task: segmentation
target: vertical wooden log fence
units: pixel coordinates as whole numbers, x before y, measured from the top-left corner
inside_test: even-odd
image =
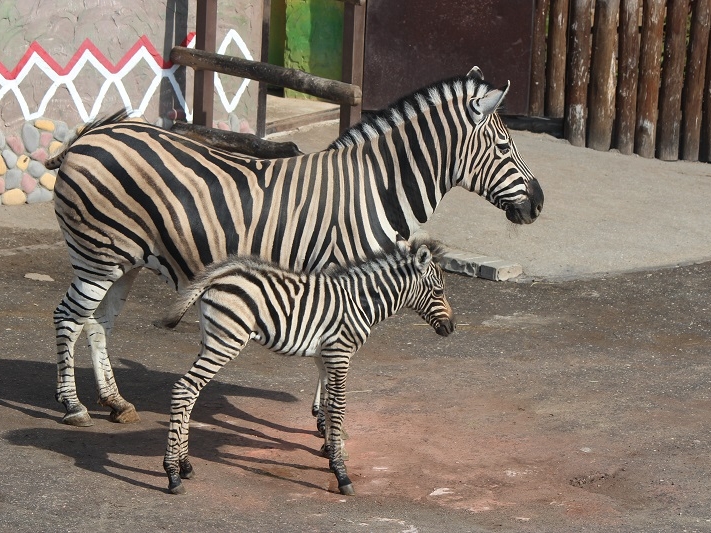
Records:
[[[632,154],[634,150],[634,137],[637,96],[637,85],[640,47],[639,40],[639,0],[622,0],[620,10],[619,29],[618,34],[619,42],[618,79],[616,91],[616,122],[614,146],[623,154]]]
[[[560,118],[562,97],[563,136],[575,145],[583,145],[599,150],[617,149],[624,154],[636,153],[647,158],[711,161],[711,0],[549,0],[536,0],[535,6],[531,84],[529,115]]]
[[[566,106],[564,122],[564,134],[570,143],[576,146],[585,146],[586,132],[588,77],[591,46],[590,41],[592,0],[575,0],[571,6],[570,13],[569,40],[566,93]]]
[[[615,115],[616,57],[616,32],[620,0],[597,0],[595,6],[595,20],[594,27],[590,90],[590,107],[594,112],[590,113],[589,120],[588,146],[597,150],[609,150],[612,142],[612,133]]]
[[[682,118],[681,157],[685,160],[697,161],[699,157],[704,79],[706,68],[707,53],[709,42],[709,26],[711,22],[711,0],[696,0],[693,5],[692,22],[690,32],[689,50],[686,69],[686,78],[682,100],[683,109]]]

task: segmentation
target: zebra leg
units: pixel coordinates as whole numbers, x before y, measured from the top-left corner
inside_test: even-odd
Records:
[[[110,420],[119,423],[132,423],[139,422],[140,418],[134,406],[121,397],[116,384],[111,364],[107,352],[107,340],[113,327],[116,318],[121,311],[131,288],[140,269],[134,269],[128,271],[112,285],[97,308],[84,327],[86,333],[93,364],[97,389],[99,396],[98,403],[103,406],[111,408]]]
[[[93,423],[86,408],[78,399],[75,377],[74,347],[85,323],[89,320],[114,282],[109,280],[98,281],[86,280],[75,277],[61,302],[55,310],[53,317],[56,331],[57,361],[57,386],[55,398],[64,405],[66,412],[62,420],[66,424],[77,426],[91,426]]]
[[[168,490],[174,494],[182,494],[186,492],[181,480],[193,478],[194,471],[188,456],[188,445],[189,423],[192,410],[201,390],[225,364],[237,356],[246,343],[250,335],[235,335],[231,330],[228,338],[223,330],[209,331],[209,324],[203,334],[203,346],[197,359],[187,374],[178,380],[172,389],[171,406],[168,441],[163,464],[169,480]],[[229,337],[230,347],[224,343]]]
[[[324,390],[326,398],[326,425],[325,429],[326,439],[325,450],[329,459],[329,467],[334,473],[338,481],[339,491],[344,495],[354,495],[355,493],[353,485],[347,474],[343,454],[342,430],[345,414],[346,401],[345,396],[345,390],[348,367],[351,354],[339,352],[333,353],[323,353],[318,358],[321,362],[319,368],[323,367],[327,375],[327,381]]]

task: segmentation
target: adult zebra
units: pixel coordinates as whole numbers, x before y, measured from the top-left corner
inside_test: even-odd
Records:
[[[496,110],[509,88],[497,89],[484,81],[477,67],[466,76],[444,81],[416,92],[348,130],[325,151],[290,158],[270,160],[253,159],[211,147],[145,123],[125,120],[125,112],[88,125],[64,151],[46,163],[50,169],[60,165],[55,190],[55,211],[66,241],[75,277],[54,314],[58,359],[57,400],[65,405],[64,423],[89,426],[92,420],[77,396],[74,372],[74,345],[83,327],[87,332],[100,403],[111,408],[111,420],[127,423],[139,419],[133,406],[119,395],[106,349],[106,340],[140,267],[149,267],[180,291],[209,264],[233,254],[257,256],[287,268],[312,272],[330,263],[342,264],[367,257],[401,235],[407,238],[428,220],[445,193],[456,185],[475,192],[505,211],[509,221],[528,224],[537,218],[543,205],[543,192],[521,157]]]
[[[392,251],[363,263],[340,269],[327,269],[328,273],[297,274],[251,258],[233,257],[209,267],[178,301],[167,321],[167,325],[174,327],[192,304],[198,301],[202,341],[199,356],[188,372],[172,388],[170,424],[164,466],[169,479],[169,490],[174,493],[185,493],[181,478],[193,477],[193,468],[188,457],[188,439],[190,415],[200,392],[222,367],[237,356],[251,338],[279,354],[315,357],[325,393],[326,421],[324,448],[342,494],[355,494],[342,455],[342,426],[345,414],[345,384],[351,358],[367,339],[373,326],[405,307],[413,309],[443,337],[454,331],[453,313],[445,295],[443,274],[437,262],[440,251],[436,243],[415,240],[412,244],[398,243]]]

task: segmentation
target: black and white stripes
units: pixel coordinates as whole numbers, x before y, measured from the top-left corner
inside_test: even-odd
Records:
[[[327,265],[365,259],[396,240],[398,234],[408,239],[432,214],[443,196],[456,185],[477,193],[504,210],[508,219],[519,224],[533,222],[542,208],[543,196],[539,185],[521,159],[496,110],[508,89],[495,89],[482,80],[477,69],[472,75],[442,82],[415,93],[346,132],[325,151],[284,159],[260,160],[213,148],[145,123],[125,120],[125,113],[91,125],[49,165],[61,163],[55,188],[55,210],[68,246],[75,277],[54,316],[57,333],[58,373],[57,398],[68,410],[64,422],[77,425],[92,423],[78,397],[74,377],[74,344],[83,327],[87,327],[101,404],[111,406],[113,419],[126,422],[138,419],[132,405],[119,396],[106,350],[106,338],[141,266],[157,272],[171,285],[182,291],[205,267],[232,254],[255,256],[297,271],[315,272]]]
[[[329,269],[329,273],[297,274],[257,260],[235,257],[209,268],[182,297],[167,320],[168,326],[177,324],[190,305],[198,301],[202,340],[200,354],[190,370],[175,385],[172,392],[170,427],[164,466],[169,478],[169,489],[175,493],[185,492],[180,479],[192,477],[193,469],[188,458],[188,435],[190,414],[201,390],[224,365],[238,355],[250,338],[278,353],[289,355],[314,356],[320,369],[326,418],[325,449],[343,494],[353,494],[353,488],[341,456],[342,430],[345,408],[345,385],[350,359],[366,340],[373,326],[404,307],[412,308],[441,335],[446,336],[454,330],[452,311],[445,296],[442,272],[432,255],[433,244],[413,243],[412,251],[399,245],[391,252],[364,263],[341,269]]]

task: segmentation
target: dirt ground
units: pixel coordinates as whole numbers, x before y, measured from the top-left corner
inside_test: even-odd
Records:
[[[55,363],[52,312],[71,280],[68,259],[57,231],[15,231],[0,236],[0,439],[0,532],[194,531],[435,532],[484,531],[711,531],[710,431],[711,263],[593,280],[552,283],[500,283],[449,275],[447,292],[458,315],[458,331],[444,340],[406,310],[382,324],[355,358],[348,385],[348,468],[358,495],[342,497],[323,457],[309,408],[316,368],[310,360],[279,357],[252,344],[203,391],[193,414],[189,445],[197,477],[186,482],[186,496],[169,495],[162,466],[171,385],[188,369],[199,348],[194,314],[173,333],[152,327],[174,295],[151,273],[141,273],[109,345],[120,389],[139,411],[143,421],[134,425],[112,424],[105,409],[97,406],[87,349],[78,350],[78,389],[96,424],[90,428],[73,428],[61,424],[62,407],[54,401]]]

